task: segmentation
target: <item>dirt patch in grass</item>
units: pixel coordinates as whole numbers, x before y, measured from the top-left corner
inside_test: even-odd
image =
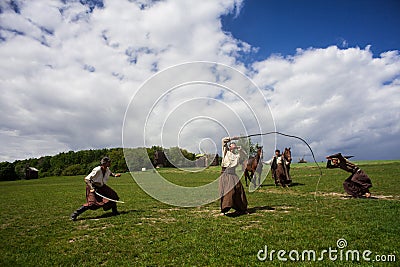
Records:
[[[137,225],[141,225],[145,223],[155,224],[160,223],[174,223],[178,220],[176,218],[170,217],[144,217],[140,218],[141,222],[137,223]]]
[[[334,192],[329,192],[325,193],[318,193],[317,196],[330,197],[334,197],[342,199],[352,199],[353,197],[347,194]],[[399,200],[400,198],[400,196],[386,195],[371,195],[371,199],[375,199],[392,200]],[[316,193],[311,193],[314,194]],[[366,197],[361,197],[364,198]]]
[[[179,208],[169,208],[167,209],[158,209],[158,212],[161,213],[168,213],[172,211],[178,211],[181,209]]]
[[[254,228],[264,228],[264,226],[262,222],[260,221],[251,221],[247,222],[247,224],[239,228],[243,229],[241,230],[246,230]]]

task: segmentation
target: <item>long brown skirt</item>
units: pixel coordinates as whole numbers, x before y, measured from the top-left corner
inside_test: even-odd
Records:
[[[372,183],[370,179],[366,173],[360,169],[358,171],[351,175],[344,181],[343,186],[346,192],[350,195],[354,197],[360,197],[369,192],[369,188],[372,187]]]
[[[102,197],[98,195],[94,192],[90,192],[90,187],[86,185],[86,198],[87,202],[83,205],[86,206],[91,210],[95,210],[101,208],[103,208],[105,211],[111,209],[116,206],[116,202],[111,201]],[[103,186],[95,190],[102,195],[111,199],[118,200],[119,200],[119,196],[117,194],[113,189],[106,185],[103,185]]]
[[[223,172],[220,177],[219,182],[219,190],[221,198],[221,212],[226,213],[232,208],[239,212],[246,212],[248,204],[245,192],[242,184],[236,174],[226,173],[228,172]]]

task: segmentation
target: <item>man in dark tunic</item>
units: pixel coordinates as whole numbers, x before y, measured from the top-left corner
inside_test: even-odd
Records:
[[[278,149],[275,150],[275,155],[269,160],[263,163],[271,165],[271,173],[273,180],[274,178],[275,184],[276,186],[280,185],[280,181],[276,174],[276,171],[278,167],[278,159],[280,164],[281,160],[281,157],[280,150]]]
[[[248,213],[247,208],[247,204],[248,206],[246,195],[242,184],[240,180],[235,171],[237,166],[239,163],[239,159],[242,152],[239,152],[236,145],[233,141],[228,145],[230,141],[240,139],[237,137],[226,137],[222,139],[222,161],[221,165],[222,169],[219,181],[219,190],[221,198],[221,214],[227,213],[231,208],[235,209],[235,214],[239,215]]]
[[[371,197],[371,193],[369,192],[369,188],[373,186],[371,180],[366,173],[357,166],[349,161],[346,157],[342,156],[340,153],[325,157],[328,159],[327,168],[339,168],[346,171],[352,174],[344,181],[343,185],[346,192],[350,195],[354,197],[360,197],[364,196],[367,198]]]

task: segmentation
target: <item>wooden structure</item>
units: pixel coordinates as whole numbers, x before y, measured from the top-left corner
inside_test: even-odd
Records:
[[[195,166],[198,167],[207,167],[208,159],[207,155],[203,154],[198,154],[197,156],[196,154]]]
[[[33,167],[31,167],[27,166],[25,172],[25,179],[38,179],[38,176],[39,170]]]
[[[165,153],[162,151],[156,151],[154,155],[154,163],[153,161],[154,166],[159,168],[160,167],[166,167],[167,165],[167,159]]]
[[[220,164],[220,158],[218,154],[216,154],[213,160],[210,165],[211,166],[219,166]]]
[[[220,158],[218,154],[215,155],[211,154],[197,154],[196,157],[196,167],[200,167],[215,166],[219,166],[220,164]]]

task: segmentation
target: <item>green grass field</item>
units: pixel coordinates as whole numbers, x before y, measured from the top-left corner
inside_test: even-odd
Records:
[[[110,178],[109,185],[116,190],[125,204],[118,204],[121,215],[113,217],[110,213],[100,210],[84,212],[75,222],[69,221],[69,215],[85,201],[83,176],[67,177],[51,177],[34,180],[26,180],[0,183],[1,220],[0,266],[241,266],[279,266],[284,264],[295,266],[400,266],[400,161],[374,161],[357,163],[372,178],[373,186],[371,192],[375,199],[354,199],[346,197],[341,183],[349,174],[337,169],[325,169],[324,163],[320,163],[323,173],[316,192],[317,181],[320,177],[318,168],[312,164],[293,164],[291,170],[294,186],[289,188],[278,188],[274,186],[270,173],[260,189],[247,194],[251,214],[237,217],[219,216],[219,200],[201,207],[185,208],[170,206],[157,201],[142,191],[128,173],[117,179]],[[214,167],[203,172],[187,173],[172,169],[159,170],[164,177],[177,184],[189,186],[206,184],[218,177],[220,168]],[[268,252],[266,260],[261,262],[256,255],[267,246]],[[316,260],[307,259],[307,252],[302,260],[302,252],[311,250],[316,252]],[[336,243],[340,239],[345,239],[348,245],[340,250]],[[366,250],[370,261],[365,261],[361,256]],[[355,250],[360,253],[359,261],[354,260]],[[278,250],[285,251],[280,256],[285,262],[278,258]],[[321,253],[325,250],[331,250],[331,255]],[[347,251],[351,252],[346,260]],[[293,261],[298,255],[300,260]],[[379,258],[387,262],[378,262]]]

